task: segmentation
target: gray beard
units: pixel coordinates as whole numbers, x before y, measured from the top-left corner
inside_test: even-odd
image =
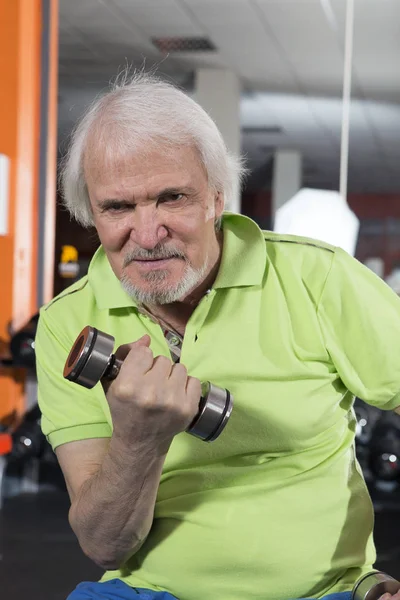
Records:
[[[188,262],[182,280],[173,286],[165,287],[162,283],[167,279],[169,272],[166,270],[159,270],[150,272],[142,276],[153,288],[145,290],[134,284],[126,274],[122,275],[120,282],[125,292],[139,304],[149,305],[154,304],[162,305],[177,302],[183,299],[204,280],[207,270],[207,261],[201,268],[195,269]]]

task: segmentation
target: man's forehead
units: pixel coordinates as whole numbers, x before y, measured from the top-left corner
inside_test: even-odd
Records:
[[[178,153],[170,152],[148,152],[110,157],[98,157],[87,155],[85,159],[85,176],[90,188],[94,186],[99,190],[105,188],[109,191],[114,190],[121,193],[132,188],[142,189],[149,196],[158,194],[165,189],[192,187],[205,176],[205,171],[203,166],[196,155],[190,156],[190,149],[186,148],[186,154],[181,148]]]
[[[199,152],[193,144],[173,144],[168,143],[164,140],[160,140],[158,143],[154,140],[147,143],[129,144],[119,143],[111,138],[107,143],[99,143],[92,139],[89,140],[84,153],[84,165],[85,169],[105,169],[119,170],[123,171],[130,168],[133,164],[150,166],[165,165],[179,165],[183,162],[187,164],[202,164]]]
[[[170,193],[195,193],[196,189],[190,179],[173,177],[169,174],[167,178],[157,177],[151,177],[145,180],[133,177],[131,178],[112,179],[105,181],[95,183],[96,191],[96,197],[101,198],[111,198],[138,199],[142,197],[151,198],[156,198],[163,194]]]

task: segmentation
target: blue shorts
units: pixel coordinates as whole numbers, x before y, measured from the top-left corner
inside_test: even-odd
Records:
[[[78,585],[76,589],[68,596],[67,600],[155,600],[178,600],[173,596],[166,592],[156,592],[139,588],[133,588],[127,585],[119,579],[114,579],[103,583],[97,582],[84,582]]]
[[[86,582],[79,584],[75,590],[68,596],[67,600],[178,600],[173,596],[167,592],[158,592],[137,588],[130,587],[117,578],[103,583],[98,583]],[[344,592],[325,596],[323,600],[351,600],[351,592]]]

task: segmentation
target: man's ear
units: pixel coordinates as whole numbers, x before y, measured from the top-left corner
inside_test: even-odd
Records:
[[[225,204],[225,200],[223,192],[217,192],[217,194],[215,198],[215,217],[216,219],[220,218],[223,212]]]

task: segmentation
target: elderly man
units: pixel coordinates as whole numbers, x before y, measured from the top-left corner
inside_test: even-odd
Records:
[[[368,493],[354,454],[354,394],[382,409],[396,409],[400,403],[400,301],[384,283],[343,251],[317,241],[263,232],[251,219],[222,212],[242,168],[240,161],[229,155],[217,127],[200,106],[182,92],[152,76],[141,74],[118,85],[95,102],[75,130],[63,170],[64,199],[72,215],[84,225],[95,224],[101,244],[92,261],[87,276],[42,308],[36,343],[42,426],[60,461],[71,499],[70,522],[84,552],[107,572],[99,583],[84,582],[69,596],[70,600],[113,599],[245,600],[338,597],[347,599],[354,582],[373,567],[375,553],[372,536],[373,513]],[[114,382],[87,390],[63,378],[63,366],[76,336],[88,324],[113,335],[125,360]],[[195,417],[204,379],[231,390],[236,401],[231,418],[219,439],[208,444],[184,432]],[[172,361],[166,331],[179,340],[180,361]]]

